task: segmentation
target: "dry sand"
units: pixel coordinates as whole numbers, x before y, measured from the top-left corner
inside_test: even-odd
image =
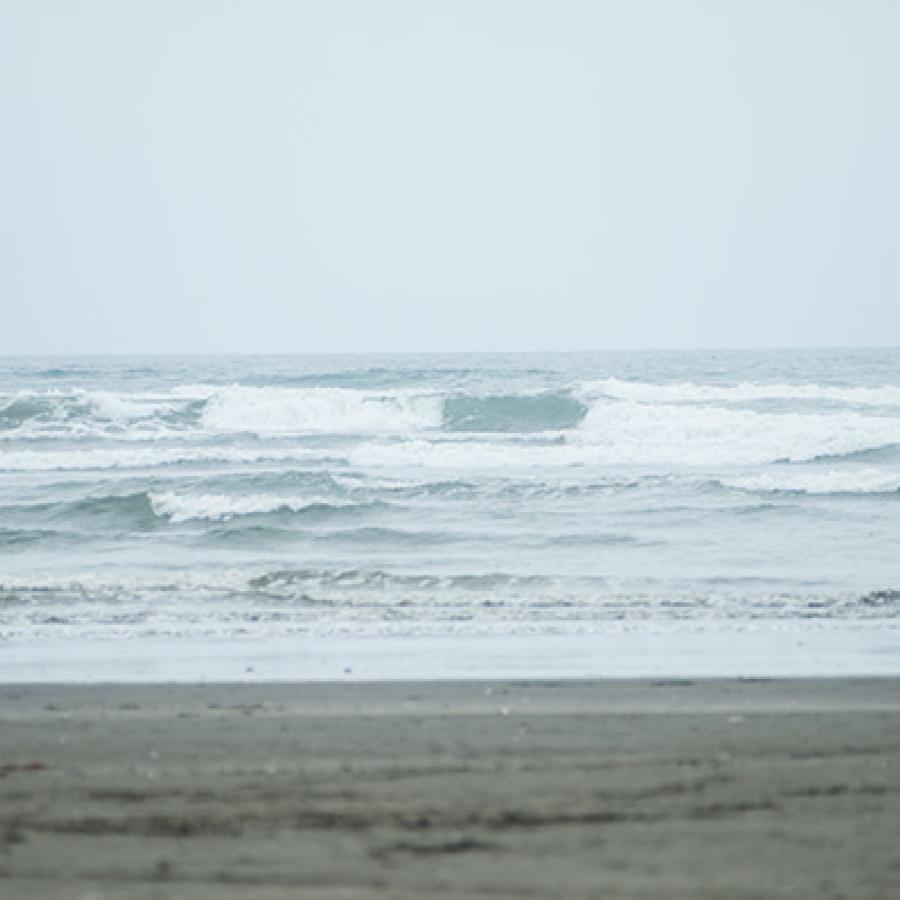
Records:
[[[75,898],[506,898],[897,898],[900,894],[900,680],[780,681],[150,686],[0,686],[0,898]]]

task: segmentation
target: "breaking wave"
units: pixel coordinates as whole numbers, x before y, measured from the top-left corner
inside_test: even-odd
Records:
[[[745,402],[759,400],[827,400],[860,405],[883,406],[900,406],[900,386],[886,385],[875,387],[851,387],[810,384],[765,384],[746,382],[733,386],[721,386],[682,382],[657,384],[609,378],[586,383],[582,389],[586,396],[601,395],[610,398],[648,403]]]
[[[720,480],[724,486],[751,492],[819,494],[891,494],[900,493],[900,474],[874,469],[847,469],[819,470],[803,469],[799,470],[782,470],[775,472],[763,472],[738,476]]]
[[[0,471],[58,471],[148,468],[195,463],[328,462],[340,465],[345,461],[339,456],[327,451],[300,447],[268,447],[192,446],[166,447],[146,446],[142,447],[82,449],[41,451],[37,450],[0,451]]]
[[[585,386],[578,395],[564,390],[539,393],[429,393],[400,390],[380,392],[343,388],[182,385],[166,392],[137,394],[77,390],[23,393],[0,400],[0,439],[98,439],[137,443],[162,439],[222,441],[224,435],[270,438],[349,436],[404,439],[411,444],[389,450],[416,464],[425,464],[417,440],[435,443],[433,458],[439,466],[456,457],[471,465],[670,464],[745,464],[844,456],[900,444],[900,415],[871,415],[849,409],[767,412],[714,405],[721,402],[767,397],[832,399],[872,405],[900,404],[900,388],[833,388],[814,385],[744,385],[721,387],[685,383],[656,385],[609,379]],[[0,468],[50,468],[77,468],[94,464],[78,454],[92,454],[98,466],[155,464],[151,457],[160,452],[162,465],[170,457],[240,461],[229,455],[234,448],[193,447],[189,451],[176,448],[77,448],[54,461],[53,451],[0,453]],[[505,439],[459,450],[433,438],[469,435],[558,436],[559,446],[526,441],[516,448]],[[491,449],[491,443],[503,444],[503,451]]]
[[[201,417],[202,426],[215,431],[245,431],[260,434],[308,433],[315,432],[338,434],[369,433],[402,433],[439,427],[441,423],[441,408],[439,399],[427,396],[400,393],[381,395],[348,389],[326,388],[299,389],[258,387],[231,387],[209,397]]]
[[[167,518],[174,523],[196,520],[225,521],[241,516],[285,512],[296,513],[337,510],[358,510],[370,508],[375,504],[346,501],[324,496],[310,497],[284,497],[262,494],[239,496],[223,494],[211,494],[195,495],[172,492],[149,493],[149,501],[155,515]]]
[[[496,441],[441,441],[411,440],[400,444],[371,442],[349,451],[350,462],[362,466],[432,466],[440,468],[485,468],[590,465],[632,465],[721,466],[762,464],[780,461],[807,461],[826,455],[848,454],[900,442],[900,418],[865,416],[850,412],[831,414],[763,414],[744,410],[640,404],[632,401],[613,401],[594,404],[578,427],[559,442],[507,443]]]

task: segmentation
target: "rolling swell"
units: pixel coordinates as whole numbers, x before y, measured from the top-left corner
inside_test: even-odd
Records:
[[[318,522],[328,521],[335,518],[354,517],[364,512],[389,509],[389,504],[382,501],[355,501],[324,497],[297,496],[285,497],[274,495],[180,494],[173,492],[150,493],[149,500],[153,512],[160,517],[176,523],[192,520],[227,521],[239,518],[246,519],[250,517],[272,521],[276,519],[301,519]]]
[[[46,415],[51,411],[52,406],[48,401],[36,398],[20,398],[10,402],[0,410],[0,429],[8,429],[17,428],[29,420]]]
[[[450,431],[475,432],[526,433],[572,429],[578,426],[588,412],[588,407],[580,401],[568,394],[546,393],[531,395],[524,394],[514,395],[478,396],[459,394],[445,399],[443,405],[443,428]]]

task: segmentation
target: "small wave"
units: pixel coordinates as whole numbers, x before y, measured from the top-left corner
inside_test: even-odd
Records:
[[[256,515],[283,512],[296,513],[345,509],[357,510],[371,507],[373,504],[338,500],[328,497],[284,497],[262,494],[240,496],[221,494],[190,495],[171,492],[149,493],[149,499],[155,515],[167,518],[174,523],[200,519],[215,521],[226,521],[238,516]]]
[[[344,459],[326,451],[295,447],[277,448],[243,448],[223,446],[189,447],[147,447],[104,449],[76,449],[65,451],[49,451],[27,450],[0,452],[0,471],[59,471],[105,469],[150,468],[192,463],[323,462],[340,465],[344,464]]]
[[[765,472],[729,478],[720,481],[723,486],[744,491],[768,493],[838,494],[890,494],[900,492],[900,474],[890,473],[875,469],[816,470],[812,469],[786,469],[775,472]]]
[[[769,384],[746,382],[732,386],[705,385],[691,382],[658,383],[636,382],[611,378],[587,383],[581,390],[588,396],[600,395],[611,398],[648,403],[742,402],[758,400],[830,400],[853,404],[877,406],[900,406],[900,386],[886,385],[875,387],[847,387],[812,384]]]
[[[286,591],[288,596],[294,595],[297,589],[307,591],[316,589],[360,591],[393,588],[407,590],[472,591],[479,592],[483,591],[510,590],[545,587],[552,583],[550,579],[540,576],[522,576],[496,572],[482,574],[440,575],[420,573],[403,574],[377,569],[290,569],[274,571],[255,576],[249,580],[250,587],[257,590],[274,591]]]
[[[881,446],[871,447],[860,450],[851,451],[846,453],[826,454],[817,455],[810,461],[819,463],[854,462],[897,463],[900,459],[900,443],[888,443]]]
[[[46,529],[16,529],[0,527],[0,547],[7,548],[18,548],[36,544],[56,543],[68,536],[57,531]]]
[[[139,491],[127,494],[105,494],[47,503],[23,504],[1,508],[0,514],[5,520],[28,524],[52,524],[54,528],[63,528],[83,539],[89,539],[97,529],[148,530],[157,524],[146,493]],[[38,538],[49,539],[61,533],[35,529],[33,533]]]
[[[531,543],[535,546],[579,547],[586,546],[646,545],[630,534],[610,532],[604,533],[599,532],[595,533],[565,533],[556,535],[542,536],[534,539]]]
[[[80,378],[89,376],[95,374],[96,369],[85,367],[48,367],[50,368],[31,370],[33,369],[23,369],[22,374],[28,377],[33,377],[49,379],[68,378]]]
[[[379,527],[360,527],[346,530],[332,531],[315,536],[314,541],[331,545],[359,545],[367,548],[384,545],[404,547],[409,546],[421,546],[442,545],[463,540],[483,541],[487,538],[483,535],[442,531],[416,530]]]

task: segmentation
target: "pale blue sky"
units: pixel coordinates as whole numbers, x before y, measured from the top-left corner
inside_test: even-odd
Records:
[[[900,4],[894,0],[758,0],[751,2],[460,0],[449,1],[227,0],[0,0],[0,352],[550,350],[642,347],[900,344]]]

